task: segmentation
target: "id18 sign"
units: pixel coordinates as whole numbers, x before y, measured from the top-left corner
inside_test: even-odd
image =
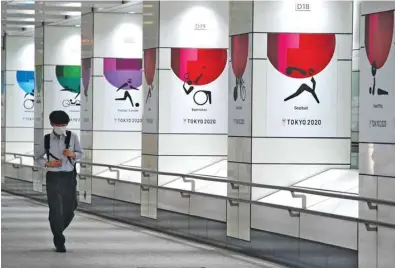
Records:
[[[307,3],[296,3],[295,6],[295,11],[310,11],[311,5]]]

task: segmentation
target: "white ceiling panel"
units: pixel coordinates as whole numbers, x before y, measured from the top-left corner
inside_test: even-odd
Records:
[[[9,35],[20,35],[33,34],[30,32],[34,32],[34,25],[42,25],[42,23],[50,25],[59,25],[78,26],[81,24],[80,15],[86,13],[94,11],[99,12],[122,13],[142,13],[142,0],[132,1],[46,1],[15,1],[1,1],[2,11],[1,15],[2,23],[2,34],[6,33]]]

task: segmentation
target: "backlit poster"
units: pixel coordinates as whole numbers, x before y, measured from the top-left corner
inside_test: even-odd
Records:
[[[4,114],[5,114],[3,110],[5,103],[5,97],[4,99],[5,95],[5,71],[1,71],[1,99],[2,115],[2,125],[4,125],[4,121],[3,118]]]
[[[57,65],[55,66],[51,66],[46,70],[49,72],[44,75],[45,89],[44,95],[45,101],[45,109],[47,113],[49,113],[54,110],[62,110],[69,114],[70,119],[69,128],[72,129],[80,129],[80,86],[81,68],[77,65]]]
[[[363,30],[361,38],[360,63],[360,108],[359,112],[360,142],[382,142],[395,143],[395,58],[394,15],[394,11],[387,11],[363,16],[361,21]]]
[[[227,133],[227,126],[228,118],[227,114],[228,92],[228,77],[224,73],[228,60],[227,49],[223,48],[171,48],[171,72],[166,72],[162,81],[161,77],[161,90],[160,94],[166,94],[166,102],[160,102],[160,111],[170,111],[169,121],[165,123],[166,129],[160,130],[171,133]]]
[[[36,65],[35,68],[35,83],[34,104],[34,128],[37,129],[42,129],[43,127],[43,103],[43,91],[44,73],[44,69],[42,65]],[[46,120],[44,119],[44,121],[48,121]]]
[[[156,64],[157,58],[157,48],[144,49],[144,52],[144,89],[144,114],[143,131],[149,133],[157,133],[158,127],[158,96],[159,98],[158,89]]]
[[[81,60],[81,83],[83,92],[81,95],[81,130],[92,130],[92,85],[91,81],[92,71],[92,58],[86,58]]]
[[[103,77],[95,80],[93,96],[94,104],[93,124],[95,129],[102,130],[113,130],[136,131],[141,131],[142,115],[142,108],[143,108],[141,91],[142,81],[142,58],[103,58]]]
[[[231,46],[230,50],[231,58],[231,65],[229,68],[229,91],[228,95],[229,99],[228,106],[229,104],[229,136],[247,136],[251,135],[251,85],[252,87],[251,79],[250,44],[250,34],[243,34],[241,35],[235,35],[231,37],[230,42]]]
[[[5,91],[5,71],[1,71],[1,95],[3,98]]]
[[[18,70],[16,71],[11,71],[7,72],[5,95],[6,95],[6,119],[7,127],[34,127],[34,96],[35,88],[34,75],[34,71],[26,70]]]
[[[5,71],[1,71],[1,124],[2,128],[5,126]],[[4,135],[4,131],[2,129],[2,141],[5,139],[3,139]]]
[[[268,58],[267,69],[267,135],[278,137],[327,137],[336,136],[337,113],[336,109],[338,84],[336,42],[336,34],[283,33],[268,33],[267,38],[267,54]]]

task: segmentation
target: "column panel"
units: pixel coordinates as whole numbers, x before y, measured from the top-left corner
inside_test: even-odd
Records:
[[[6,36],[5,44],[6,44],[5,56],[8,60],[6,62],[4,75],[5,81],[5,117],[5,151],[25,154],[33,152],[33,138],[34,116],[34,91],[35,87],[34,78],[34,39],[30,36]]]
[[[145,95],[148,101],[145,110],[143,132],[143,145],[149,146],[147,150],[143,147],[143,165],[147,164],[146,168],[156,168],[162,171],[185,173],[197,173],[202,172],[207,175],[214,175],[210,168],[219,165],[221,170],[216,176],[226,176],[227,132],[227,85],[228,39],[227,35],[228,23],[228,2],[155,2],[147,1],[144,5],[144,14],[151,14],[144,18],[144,46]],[[180,210],[188,200],[159,191],[158,196],[159,207]],[[184,183],[181,178],[163,176],[159,176],[157,184],[183,189],[190,189],[190,183]],[[203,189],[208,184],[200,182],[195,190]],[[220,189],[211,189],[212,193],[226,192],[226,188]],[[157,142],[157,146],[149,145],[148,141]],[[153,178],[155,184],[157,178]]]
[[[159,16],[160,2],[144,1],[143,14],[150,14],[150,16],[144,16],[143,21],[143,49],[144,47],[143,62],[144,76],[143,83],[144,109],[142,131],[142,169],[158,170],[158,158],[159,106],[159,33],[160,29],[159,24],[160,17]],[[141,200],[141,216],[157,219],[158,189],[142,187],[140,192]],[[157,174],[142,174],[140,183],[148,185],[158,185],[158,178]]]
[[[80,28],[72,26],[51,26],[43,25],[35,28],[34,38],[35,48],[35,79],[34,110],[34,142],[35,150],[41,144],[45,134],[50,133],[52,130],[49,120],[49,114],[55,110],[63,110],[68,114],[71,120],[67,128],[79,136],[80,132],[80,79],[81,75],[80,64]],[[41,186],[45,181],[42,172],[34,172],[34,188],[38,191],[42,190]]]
[[[44,86],[43,96],[44,106],[44,132],[51,131],[52,128],[48,119],[50,113],[54,110],[64,110],[70,117],[70,122],[68,128],[79,135],[80,125],[80,79],[81,75],[80,58],[81,53],[80,44],[80,27],[72,27],[44,26],[44,62],[43,66]]]
[[[5,121],[6,115],[5,117],[6,107],[5,103],[6,101],[5,95],[6,81],[5,82],[6,59],[5,47],[4,44],[4,40],[1,45],[1,166],[3,170],[3,164],[5,160]],[[1,182],[4,183],[5,179],[4,173],[2,173],[1,178]],[[2,35],[2,40],[6,39],[6,35]]]
[[[359,191],[361,196],[395,201],[393,192],[395,175],[395,110],[393,102],[395,92],[393,88],[395,81],[395,28],[394,24],[395,6],[393,2],[383,2],[361,2],[360,31],[360,51],[359,55],[360,77],[359,98],[360,102],[359,109],[359,166],[360,170],[359,185]],[[359,229],[359,268],[386,268],[392,267],[395,260],[393,253],[395,249],[394,242],[395,230],[378,227],[378,231],[368,231],[362,224]],[[365,203],[361,203],[359,211],[360,217],[391,223],[395,223],[395,208],[379,205],[377,209],[369,208]]]
[[[310,11],[304,12],[296,11],[294,3],[270,2],[254,2],[254,8],[253,87],[257,89],[253,91],[253,151],[252,156],[253,174],[267,174],[266,178],[255,176],[252,181],[272,184],[289,186],[326,169],[338,167],[348,168],[350,163],[351,54],[352,42],[352,4],[347,2],[328,2],[310,3]],[[252,196],[255,200],[264,197],[271,192],[254,189]],[[270,23],[276,18],[285,18],[275,23]],[[313,19],[316,23],[310,23]]]
[[[252,141],[251,137],[252,131],[252,97],[253,89],[252,85],[253,77],[253,20],[253,11],[254,5],[252,1],[243,1],[230,3],[230,26],[229,30],[230,36],[229,45],[230,53],[228,104],[228,167],[227,174],[230,179],[251,182],[252,170],[251,160],[252,152]],[[233,202],[227,204],[227,235],[236,238],[246,240],[250,240],[251,215],[251,208],[250,204],[241,203],[235,204]],[[227,193],[229,197],[239,198],[251,200],[251,188],[243,186],[237,187],[228,184]]]
[[[93,152],[92,156],[94,162],[113,164],[117,165],[126,163],[132,166],[141,166],[141,122],[143,105],[141,92],[142,82],[142,42],[141,15],[123,14],[114,14],[94,13],[94,24],[92,72],[92,78],[93,94],[92,98],[93,128]],[[95,175],[103,170],[99,168],[92,171]],[[128,179],[140,182],[139,176]],[[107,140],[112,140],[111,144]]]
[[[81,95],[81,142],[84,152],[84,156],[83,161],[85,162],[92,163],[93,137],[93,92],[93,67],[94,25],[94,13],[88,13],[81,16],[81,84],[83,92]],[[80,182],[79,186],[80,196],[80,202],[91,203],[92,195],[92,177],[80,177]],[[81,166],[81,173],[92,175],[92,165],[87,165],[85,166]]]
[[[221,176],[226,176],[227,134],[227,99],[228,77],[228,40],[227,36],[228,22],[228,2],[212,2],[160,2],[159,61],[159,106],[158,169],[161,171]],[[197,191],[208,191],[217,195],[227,190],[211,184],[211,189],[205,189],[210,182],[197,182],[194,190],[190,183],[183,182],[181,178],[159,176],[157,184],[183,189],[189,189]],[[166,209],[181,210],[185,207],[190,207],[191,200],[184,198],[178,194],[159,191],[158,198],[158,207]]]
[[[89,162],[102,163],[113,165],[141,166],[141,132],[143,103],[142,96],[142,15],[125,13],[103,13],[95,12],[82,15],[82,84],[84,91],[82,98],[82,107],[83,119],[82,123],[83,133],[82,137],[84,149],[88,152],[84,159]],[[114,173],[103,167],[88,167],[84,170],[90,174],[99,174],[106,177],[115,177]],[[140,174],[135,172],[121,171],[119,178],[140,183]],[[88,192],[86,198],[88,202],[91,184],[88,178],[83,190]]]
[[[34,111],[34,150],[36,151],[37,147],[41,142],[44,135],[44,119],[43,115],[44,109],[44,93],[44,74],[43,70],[44,62],[44,26],[40,26],[35,28],[34,38],[35,48],[34,54],[35,59],[36,85],[35,83],[36,91],[34,97],[35,108]]]
[[[352,71],[352,108],[351,136],[352,140],[351,155],[351,168],[358,168],[358,161],[359,147],[358,143],[359,137],[359,78],[360,74],[359,67],[359,61],[360,39],[360,12],[361,6],[359,0],[357,1],[353,1],[353,38]]]
[[[352,21],[353,2],[309,1],[303,10],[298,9],[295,2],[281,1],[253,1],[255,2],[232,3],[231,10],[232,17],[230,34],[238,51],[238,58],[231,58],[232,68],[245,63],[242,84],[237,79],[237,67],[230,74],[230,79],[235,81],[229,87],[229,140],[228,173],[229,177],[249,180],[256,183],[290,186],[330,169],[339,168],[348,169],[350,165],[351,133],[351,115]],[[241,230],[256,228],[300,237],[298,218],[292,218],[286,213],[275,209],[253,206],[255,212],[250,225],[247,215],[239,216],[240,221],[232,221],[239,224],[238,234],[233,232],[229,235],[244,239],[240,234]],[[282,195],[272,190],[254,188],[248,198],[265,202],[281,203],[287,205],[296,205],[291,198],[285,201]],[[276,223],[276,217],[284,217],[295,224],[290,225]],[[240,196],[240,190],[228,188],[228,196]],[[243,84],[246,88],[246,101],[242,103],[240,98]],[[248,84],[250,84],[251,104],[248,104]],[[243,37],[247,58],[242,52]],[[306,225],[303,234],[307,236],[310,231]],[[241,124],[246,121],[251,120],[251,125]],[[250,67],[251,82],[248,81]],[[247,60],[241,61],[242,54]],[[326,238],[316,238],[322,242]],[[243,114],[245,106],[248,110]]]

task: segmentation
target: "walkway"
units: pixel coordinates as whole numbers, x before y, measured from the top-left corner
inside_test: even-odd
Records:
[[[71,268],[75,267],[94,268],[210,268],[278,268],[272,265],[231,252],[179,239],[131,226],[106,220],[83,213],[78,212],[70,228],[66,231],[67,243],[66,245],[68,252],[64,254],[53,252],[52,239],[47,219],[48,207],[24,198],[10,195],[2,192],[2,221],[1,225],[2,255],[2,268]]]

